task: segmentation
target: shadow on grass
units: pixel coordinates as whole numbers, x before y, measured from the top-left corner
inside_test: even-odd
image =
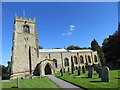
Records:
[[[16,86],[12,86],[14,87],[10,87],[13,88],[19,88]]]
[[[120,79],[120,78],[114,78],[116,79]]]
[[[80,77],[83,78],[89,78],[87,77]]]
[[[99,82],[104,82],[102,81],[89,81],[94,83]]]

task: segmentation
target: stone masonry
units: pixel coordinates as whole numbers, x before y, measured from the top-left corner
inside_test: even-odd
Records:
[[[70,51],[63,49],[39,49],[38,46],[38,32],[36,26],[36,19],[24,18],[16,16],[14,22],[14,29],[13,38],[12,55],[12,59],[11,74],[11,79],[14,79],[18,77],[29,77],[35,75],[39,76],[42,75],[53,74],[59,72],[63,68],[64,68],[66,72],[68,69],[71,70],[72,65],[74,65],[75,68],[80,66],[81,67],[87,65],[99,64],[100,62],[99,58],[97,54],[97,51],[93,51],[89,49],[79,50],[68,50]],[[73,64],[71,64],[72,62]]]

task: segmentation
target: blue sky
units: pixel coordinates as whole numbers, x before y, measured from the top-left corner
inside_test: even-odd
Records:
[[[105,38],[112,34],[117,30],[118,22],[118,3],[116,2],[100,2],[84,2],[86,3],[80,2],[65,2],[61,3],[45,2],[46,3],[40,2],[34,3],[30,3],[26,2],[28,3],[3,3],[2,6],[2,64],[7,65],[7,61],[10,61],[12,52],[11,50],[12,46],[12,35],[14,30],[13,29],[14,15],[16,12],[17,16],[23,16],[23,10],[25,10],[25,17],[32,18],[36,17],[37,22],[36,23],[38,31],[38,35],[39,45],[43,46],[45,49],[58,48],[63,48],[68,46],[69,45],[76,45],[82,47],[90,47],[91,41],[95,38],[101,46],[104,39]]]

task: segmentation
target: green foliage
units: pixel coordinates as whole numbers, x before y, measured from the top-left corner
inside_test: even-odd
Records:
[[[72,46],[68,46],[67,49],[68,50],[77,50],[81,48],[78,46],[70,45]]]
[[[100,59],[101,63],[103,66],[106,65],[106,61],[105,60],[104,54],[101,47],[99,46],[98,42],[94,39],[91,43],[91,48],[93,51],[97,51],[98,55]]]
[[[11,71],[11,63],[12,62],[8,61],[8,66],[7,67],[3,65],[2,66],[2,79],[10,79]]]
[[[43,47],[41,46],[39,46],[39,49],[43,49]]]
[[[2,74],[2,65],[0,65],[0,77]]]
[[[108,38],[104,39],[103,46],[102,46],[104,54],[105,54],[105,57],[107,61],[107,63],[111,62],[112,63],[118,63],[118,62],[120,59],[120,22],[118,26],[118,31],[116,31],[112,36],[111,34]]]
[[[96,88],[102,88],[100,89],[104,88],[103,89],[107,88],[105,89],[109,88],[118,88],[119,86],[118,87],[118,82],[120,78],[119,74],[118,74],[120,70],[110,70],[110,82],[101,82],[101,78],[99,78],[99,76],[94,70],[94,73],[93,78],[87,78],[88,76],[88,71],[85,72],[87,73],[82,73],[82,70],[81,73],[80,77],[78,77],[78,74],[76,70],[74,74],[70,73],[70,77],[68,74],[68,72],[64,73],[64,76],[60,76],[60,73],[56,73],[55,76],[59,78],[69,82],[78,86],[92,90],[92,89],[96,90]],[[119,89],[115,89],[117,90]]]
[[[65,49],[70,50],[75,50],[86,49],[90,49],[90,47],[85,47],[81,48],[78,46],[71,45],[69,46]]]

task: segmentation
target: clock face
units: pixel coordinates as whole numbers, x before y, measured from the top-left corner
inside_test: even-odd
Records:
[[[29,34],[30,33],[29,28],[29,27],[25,25],[24,27],[23,25],[23,29],[24,33]]]

